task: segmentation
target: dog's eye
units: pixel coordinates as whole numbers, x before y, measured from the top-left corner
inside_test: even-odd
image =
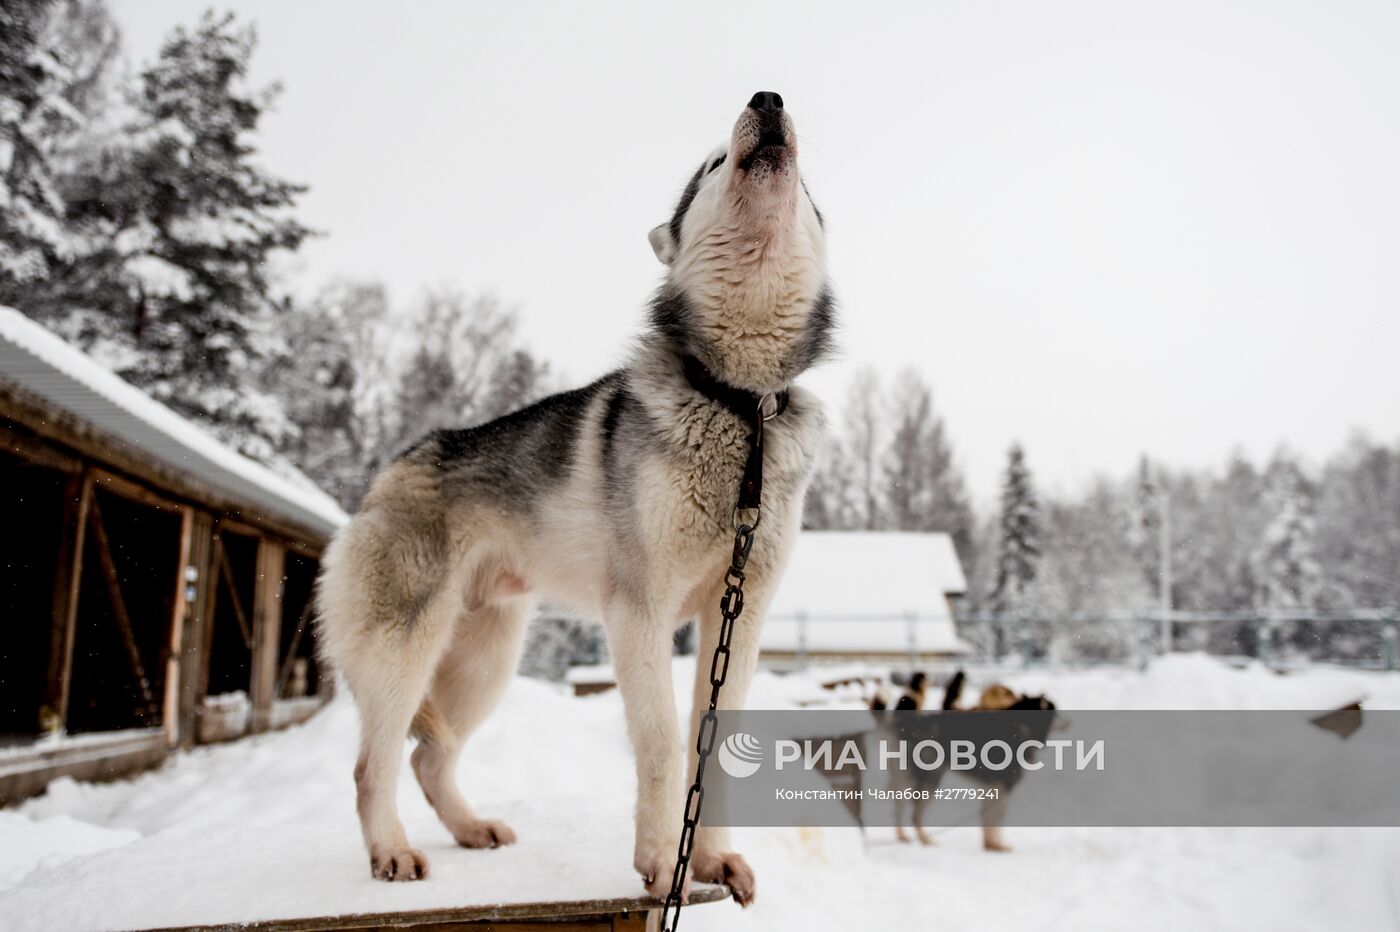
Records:
[[[707,175],[717,169],[725,162],[727,155],[721,155],[708,169],[706,173]]]

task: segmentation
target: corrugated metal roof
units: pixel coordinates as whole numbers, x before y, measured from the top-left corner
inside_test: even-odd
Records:
[[[95,360],[12,308],[0,307],[0,378],[97,429],[100,433],[139,450],[142,454],[225,494],[230,500],[328,537],[349,518],[331,497],[309,483],[291,480],[225,446],[200,428],[98,364]]]

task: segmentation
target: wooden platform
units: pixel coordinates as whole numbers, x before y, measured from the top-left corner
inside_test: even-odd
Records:
[[[640,932],[656,925],[662,903],[647,896],[598,900],[579,900],[484,907],[446,908],[397,912],[385,912],[220,925],[167,927],[153,932],[340,932],[407,929],[422,932],[447,932],[453,930],[524,932]],[[687,908],[729,898],[728,888],[716,886],[698,886],[694,890]]]
[[[407,818],[407,832],[432,862],[430,878],[409,884],[373,881],[352,814],[335,805],[324,820],[286,821],[283,813],[242,809],[231,799],[229,815],[211,823],[193,814],[190,830],[153,834],[114,848],[38,867],[14,887],[0,890],[0,930],[7,932],[110,932],[114,930],[246,930],[300,932],[327,930],[407,929],[434,932],[457,929],[538,932],[624,930],[640,932],[661,904],[647,895],[632,865],[632,821],[628,797],[520,801],[491,806],[491,815],[506,819],[519,834],[519,843],[497,850],[459,849],[432,816]],[[729,896],[726,888],[695,884],[691,904],[714,903]],[[722,903],[705,909],[739,909]]]

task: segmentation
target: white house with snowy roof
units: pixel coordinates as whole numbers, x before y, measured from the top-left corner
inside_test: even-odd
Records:
[[[965,577],[951,537],[945,533],[806,531],[800,534],[788,566],[765,621],[761,641],[762,656],[767,660],[812,659],[909,658],[916,661],[969,654],[971,647],[958,636],[951,599],[966,593]]]

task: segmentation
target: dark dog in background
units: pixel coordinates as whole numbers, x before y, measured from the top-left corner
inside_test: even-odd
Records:
[[[881,726],[900,732],[903,739],[947,741],[955,737],[970,737],[972,724],[981,741],[994,736],[1015,746],[1028,740],[1045,741],[1054,722],[1056,705],[1044,696],[1019,695],[1002,683],[985,688],[975,708],[959,709],[958,703],[967,679],[963,671],[957,671],[945,689],[941,706],[943,712],[957,712],[957,717],[929,716],[917,724],[918,735],[902,733],[910,729],[898,724]],[[895,799],[896,838],[903,843],[913,841],[906,829],[905,815],[922,845],[934,844],[934,838],[923,826],[923,817],[929,798],[941,784],[950,767],[946,761],[943,766],[927,772],[916,768],[890,771],[890,790],[910,790],[916,799]],[[960,772],[980,788],[998,790],[997,797],[982,800],[981,814],[984,849],[1003,853],[1011,850],[1004,840],[1002,828],[1008,797],[1025,772],[1015,759],[1002,771],[980,767]],[[921,711],[928,681],[923,673],[916,673],[893,707],[895,711]],[[1015,715],[989,722],[962,720],[965,714],[980,712],[1051,713],[1042,715]],[[869,703],[872,712],[887,711],[888,705],[879,695]]]

